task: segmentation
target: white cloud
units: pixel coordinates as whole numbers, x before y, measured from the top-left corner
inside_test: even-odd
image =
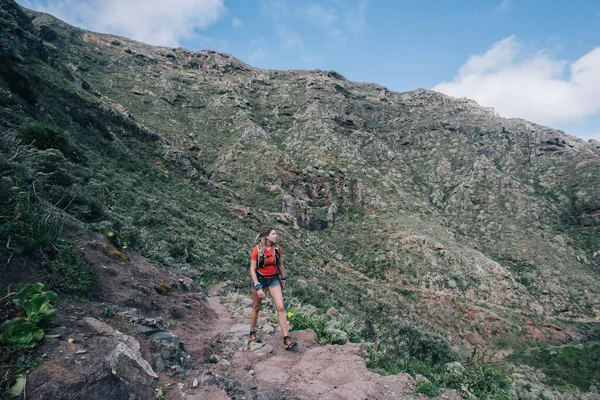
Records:
[[[296,31],[291,29],[284,26],[279,26],[277,29],[277,38],[281,46],[286,49],[301,49],[303,46],[303,41],[301,35]]]
[[[314,3],[305,8],[298,9],[298,14],[302,15],[306,19],[308,23],[315,26],[336,36],[340,36],[342,33],[340,29],[336,26],[339,19],[335,10],[331,9],[327,9],[318,4],[314,4]]]
[[[366,23],[365,19],[368,7],[368,0],[359,0],[355,6],[351,7],[347,11],[344,16],[344,22],[347,29],[351,32],[362,32],[366,27]]]
[[[248,59],[250,63],[257,63],[269,57],[265,49],[266,45],[264,39],[260,38],[261,39],[255,39],[250,42],[250,46],[251,50],[250,54],[248,55]]]
[[[240,27],[242,25],[242,21],[238,18],[234,17],[233,19],[232,17],[232,23],[233,27]]]
[[[494,12],[499,13],[503,13],[507,12],[511,9],[512,5],[512,0],[502,0],[499,4],[498,3],[494,9]]]
[[[456,97],[468,97],[485,106],[491,106],[504,117],[519,117],[543,124],[550,125],[581,122],[585,117],[600,116],[600,47],[596,47],[572,63],[554,58],[546,52],[530,52],[512,36],[495,43],[484,55],[472,55],[458,72],[451,82],[440,82],[432,89]]]
[[[22,3],[27,7],[49,13],[67,22],[85,29],[100,32],[115,34],[156,45],[178,46],[182,39],[194,37],[196,30],[205,28],[216,21],[225,10],[223,0],[173,0],[169,1],[159,0],[146,0],[142,2],[135,0],[56,0],[49,2],[42,0],[27,0]]]

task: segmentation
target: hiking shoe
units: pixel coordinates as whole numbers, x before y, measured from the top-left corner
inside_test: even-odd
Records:
[[[256,331],[251,331],[248,338],[249,342],[256,342],[258,341],[258,337]]]
[[[288,336],[283,337],[284,345],[285,350],[290,350],[298,344]]]

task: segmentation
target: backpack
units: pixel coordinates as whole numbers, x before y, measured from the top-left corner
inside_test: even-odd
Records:
[[[261,268],[264,267],[265,261],[265,257],[264,252],[260,245],[260,244],[257,245],[258,253],[257,268]],[[276,265],[278,270],[279,270],[280,258],[279,249],[279,245],[275,245],[274,247],[275,253]]]

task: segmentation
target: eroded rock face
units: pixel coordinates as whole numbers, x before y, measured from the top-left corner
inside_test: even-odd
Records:
[[[283,212],[293,217],[299,226],[303,228],[308,228],[311,226],[312,218],[312,210],[306,201],[302,200],[294,199],[291,195],[286,195],[283,199]]]
[[[87,351],[82,354],[77,354],[77,349],[81,347],[82,343],[63,341],[58,343],[54,353],[61,356],[52,359],[33,371],[28,376],[27,397],[60,399],[75,398],[97,399],[118,398],[153,398],[157,376],[150,365],[141,355],[139,342],[131,336],[122,333],[94,318],[86,317],[81,322],[88,330],[90,336],[85,344]]]

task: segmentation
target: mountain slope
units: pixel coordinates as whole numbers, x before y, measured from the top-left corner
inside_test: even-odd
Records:
[[[340,305],[382,327],[394,320],[412,320],[457,342],[474,343],[525,333],[533,337],[549,330],[549,338],[564,342],[565,333],[575,338],[585,337],[589,325],[578,325],[583,321],[600,322],[600,216],[600,143],[587,143],[559,131],[520,120],[502,118],[471,101],[424,90],[397,94],[375,84],[350,82],[334,71],[273,71],[253,68],[224,53],[155,47],[124,38],[79,30],[45,14],[21,11],[13,2],[2,2],[2,71],[0,119],[3,127],[5,188],[35,186],[37,193],[101,232],[118,231],[132,250],[199,280],[233,280],[239,289],[245,287],[247,256],[258,226],[272,222],[280,229],[290,273],[292,296],[321,310]],[[60,157],[48,150],[29,149],[17,167],[7,162],[20,144],[14,134],[22,123],[35,119],[69,130],[77,157]]]

